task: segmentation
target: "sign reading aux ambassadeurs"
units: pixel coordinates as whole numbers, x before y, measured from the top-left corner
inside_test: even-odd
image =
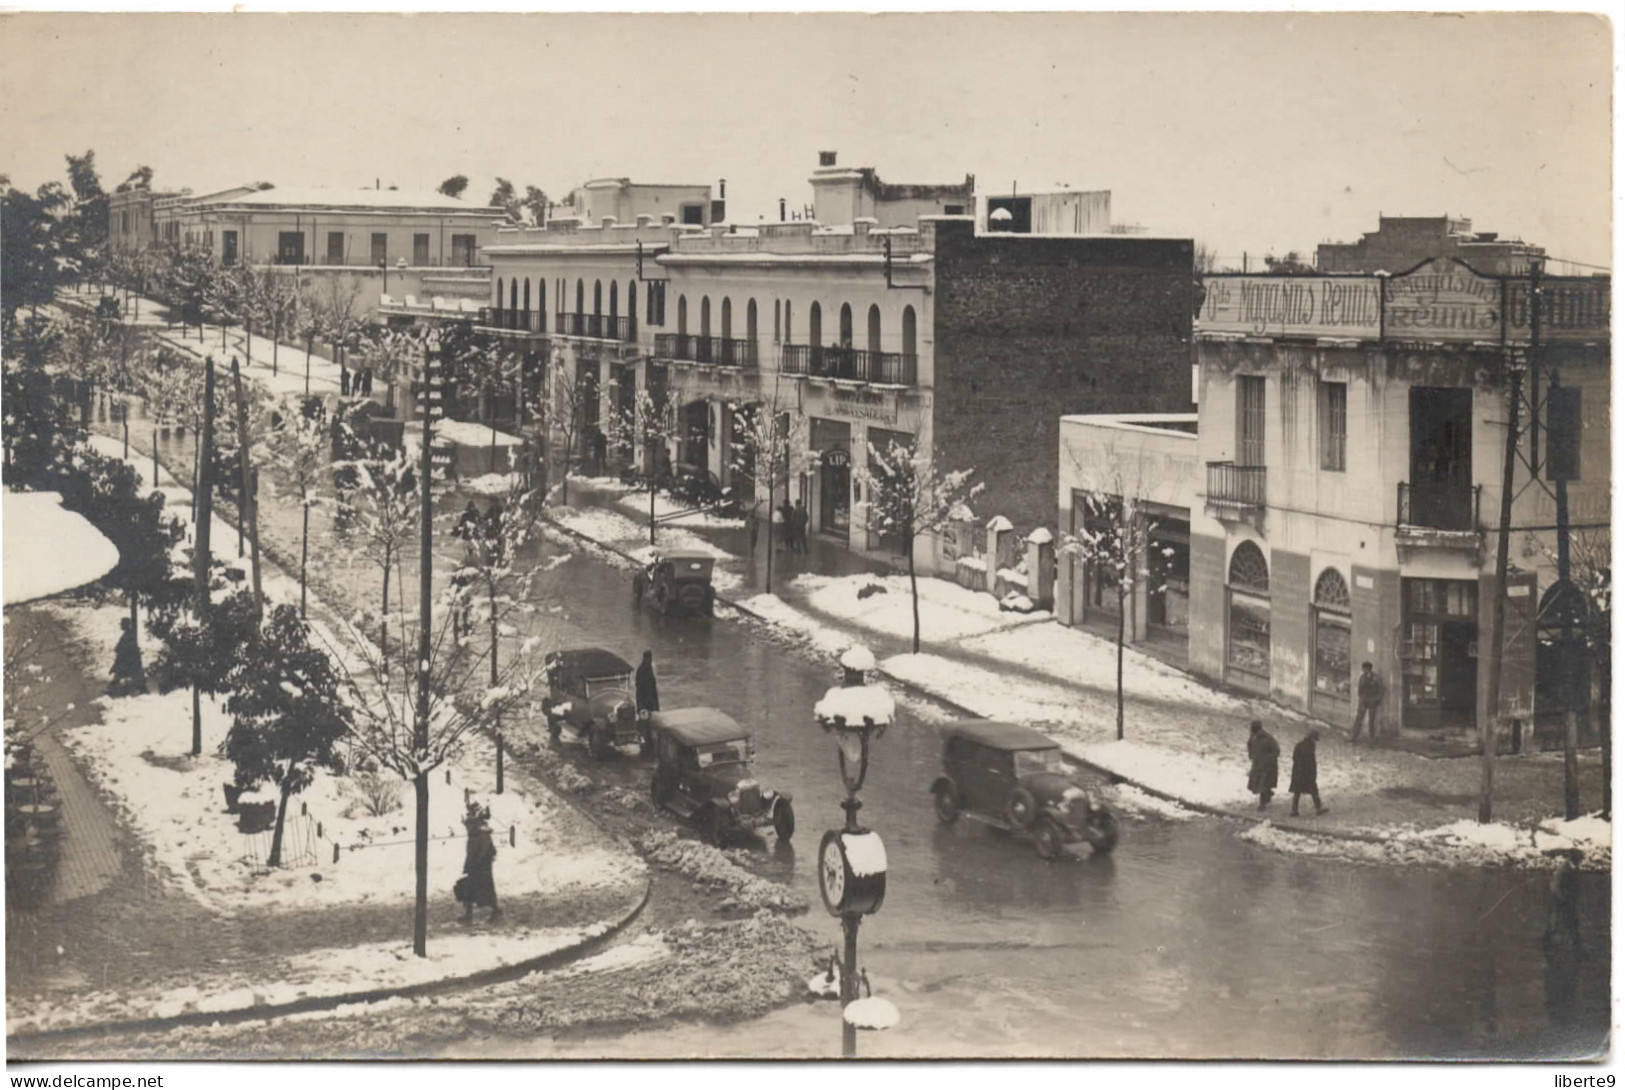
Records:
[[[1528,277],[1485,277],[1457,259],[1443,258],[1428,261],[1398,276],[1204,276],[1204,297],[1197,330],[1274,337],[1292,336],[1427,342],[1526,343],[1531,338]],[[1542,341],[1606,342],[1609,335],[1611,281],[1607,278],[1542,277]]]

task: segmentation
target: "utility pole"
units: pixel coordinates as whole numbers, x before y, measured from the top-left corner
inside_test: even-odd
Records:
[[[420,475],[420,604],[418,660],[416,664],[416,704],[413,731],[413,755],[419,766],[413,783],[416,800],[415,860],[415,896],[413,946],[415,956],[426,957],[429,820],[429,772],[424,768],[429,744],[431,628],[432,610],[432,505],[430,483],[432,468],[432,365],[434,352],[426,347],[424,358]]]
[[[206,357],[202,427],[199,442],[200,453],[197,480],[194,557],[195,611],[200,625],[206,618],[209,606],[209,579],[211,563],[211,548],[215,382],[213,357]],[[202,750],[200,691],[195,681],[192,687],[192,756],[199,756]]]
[[[1524,373],[1511,349],[1507,349],[1505,373],[1508,413],[1505,438],[1496,566],[1492,597],[1488,652],[1489,672],[1485,703],[1479,714],[1481,757],[1481,778],[1478,822],[1488,824],[1492,819],[1492,797],[1496,743],[1501,698],[1504,652],[1505,606],[1508,576],[1510,531],[1512,514],[1514,470],[1518,447],[1520,411]],[[1485,648],[1481,641],[1480,658],[1485,659]]]

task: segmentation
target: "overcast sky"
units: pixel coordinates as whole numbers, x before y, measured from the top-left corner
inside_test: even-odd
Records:
[[[433,187],[456,172],[475,179],[468,195],[483,202],[497,174],[560,196],[590,176],[727,184],[731,216],[744,223],[775,216],[780,195],[796,206],[811,200],[807,178],[821,149],[839,150],[841,164],[874,166],[888,182],[955,182],[974,172],[981,190],[1110,188],[1116,220],[1205,241],[1226,258],[1354,240],[1383,214],[1471,216],[1476,227],[1544,244],[1555,257],[1610,264],[1611,32],[1600,20],[1580,15],[1101,15],[269,15],[34,15],[0,20],[0,169],[24,187],[62,176],[63,153],[92,147],[108,189],[140,163],[154,167],[157,187],[219,188],[255,179],[290,185]]]

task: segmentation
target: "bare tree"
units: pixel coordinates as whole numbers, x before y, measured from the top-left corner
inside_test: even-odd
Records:
[[[1117,594],[1116,659],[1116,736],[1122,740],[1125,730],[1125,698],[1123,676],[1127,623],[1142,582],[1150,594],[1162,591],[1160,567],[1153,568],[1156,522],[1148,513],[1147,504],[1156,482],[1147,478],[1141,462],[1130,465],[1115,457],[1086,466],[1072,454],[1073,461],[1088,488],[1081,493],[1085,509],[1082,527],[1078,533],[1064,532],[1058,554],[1084,563],[1087,577],[1108,580]]]
[[[413,928],[413,953],[427,957],[428,877],[430,778],[434,771],[457,756],[472,733],[499,724],[504,714],[527,704],[541,677],[538,637],[522,637],[517,651],[491,680],[485,652],[466,651],[450,638],[444,622],[432,633],[423,632],[419,621],[410,622],[393,652],[385,652],[347,621],[341,620],[331,651],[353,720],[349,742],[362,757],[413,785],[416,805],[414,869],[416,882]],[[438,602],[435,612],[444,621],[457,603],[449,593]]]
[[[804,449],[805,417],[790,410],[788,399],[781,396],[781,387],[777,375],[771,394],[763,401],[735,410],[729,457],[734,474],[750,481],[751,495],[745,498],[747,519],[757,520],[756,484],[765,480],[767,486],[768,536],[765,577],[767,590],[771,592],[773,560],[772,519],[778,487],[783,486],[787,497],[789,482],[796,469],[797,454]]]
[[[870,466],[861,467],[857,473],[870,494],[870,519],[882,534],[896,536],[907,556],[913,609],[913,652],[920,652],[919,597],[914,546],[919,536],[937,533],[949,520],[957,508],[978,495],[983,485],[972,482],[974,469],[941,471],[927,451],[891,440],[884,451],[869,445]]]
[[[402,554],[416,538],[419,531],[419,490],[428,484],[418,479],[407,451],[375,452],[373,456],[349,460],[335,465],[353,476],[355,487],[345,499],[351,516],[351,524],[359,530],[358,539],[363,556],[381,570],[381,608],[378,622],[379,648],[388,653],[389,592],[392,571],[399,578]],[[401,623],[406,626],[403,603]]]
[[[307,570],[310,511],[321,502],[324,480],[330,457],[330,438],[327,420],[318,403],[311,403],[311,407],[290,400],[284,402],[279,414],[280,421],[267,438],[267,452],[271,461],[288,481],[299,502],[302,521],[299,577],[300,593],[300,618],[305,619],[307,608]]]
[[[598,399],[598,384],[572,372],[567,374],[564,370],[562,350],[555,347],[549,369],[549,380],[552,390],[552,425],[562,439],[563,457],[561,502],[567,506],[569,502],[569,475],[574,466],[587,407]]]
[[[617,407],[608,417],[606,433],[609,440],[628,449],[635,458],[639,451],[643,452],[645,463],[643,476],[649,495],[649,538],[651,546],[656,543],[656,497],[659,487],[663,484],[655,457],[657,446],[662,448],[678,435],[678,418],[676,400],[671,390],[656,395],[645,385],[638,388],[630,405],[621,408],[619,397],[611,397]]]

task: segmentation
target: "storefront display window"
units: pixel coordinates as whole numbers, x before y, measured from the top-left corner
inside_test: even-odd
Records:
[[[1267,681],[1270,673],[1270,643],[1271,609],[1267,563],[1258,545],[1245,541],[1234,551],[1229,570],[1229,614],[1227,660],[1232,669]]]
[[[1340,573],[1328,568],[1317,581],[1315,591],[1314,665],[1315,669],[1314,681],[1316,694],[1345,701],[1349,699],[1352,679],[1351,662],[1351,611],[1347,585]]]

